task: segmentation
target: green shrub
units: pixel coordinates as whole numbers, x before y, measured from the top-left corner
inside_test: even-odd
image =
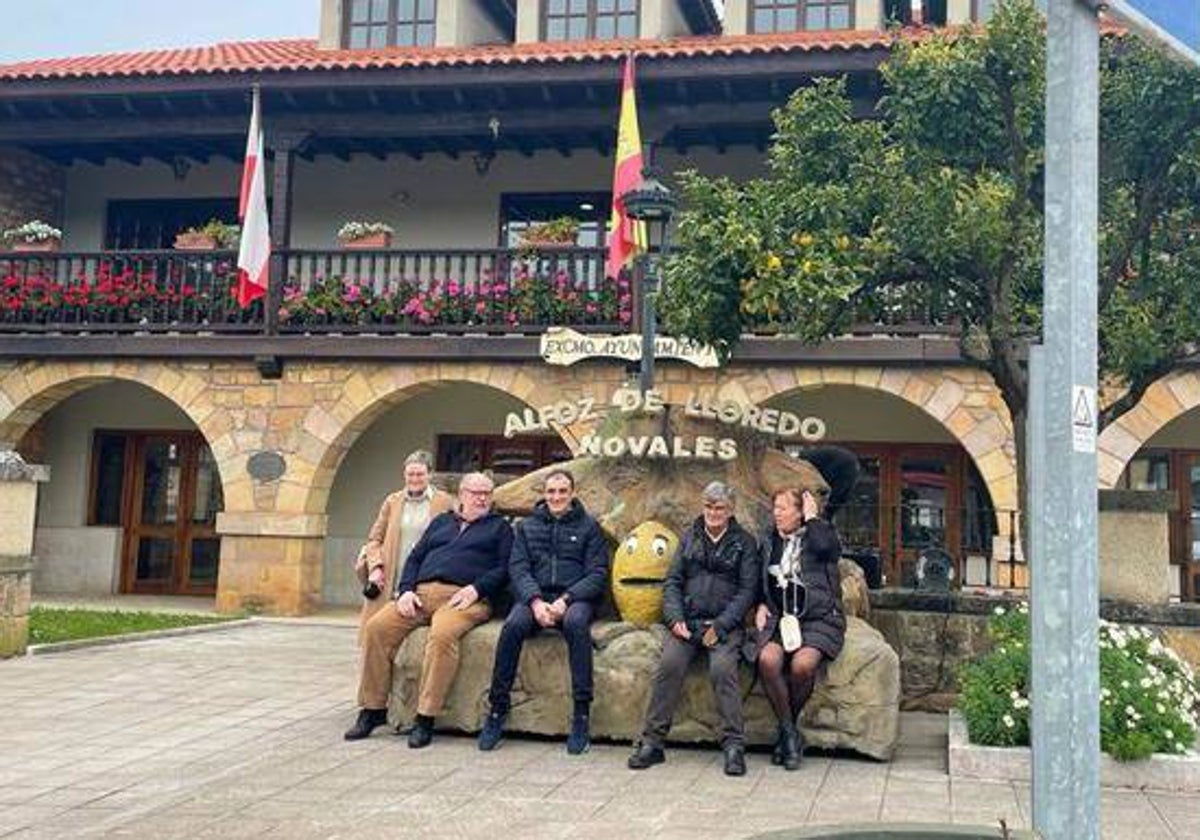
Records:
[[[1103,620],[1099,629],[1101,750],[1122,761],[1148,758],[1153,753],[1183,753],[1195,744],[1197,733],[1197,705],[1200,701],[1200,686],[1188,665],[1147,628],[1119,626]],[[1023,604],[1011,612],[998,607],[987,628],[994,645],[992,652],[962,667],[960,674],[961,692],[959,703],[972,743],[999,746],[1029,745],[1030,735],[1030,653],[1028,608]]]

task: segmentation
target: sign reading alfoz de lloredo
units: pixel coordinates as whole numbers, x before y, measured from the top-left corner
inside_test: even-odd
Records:
[[[625,414],[662,414],[666,407],[661,392],[654,390],[643,392],[633,388],[621,388],[614,392],[606,405],[590,397],[562,401],[536,409],[531,408],[507,414],[504,435],[509,438],[522,433],[556,430],[580,422],[597,422],[613,411]],[[698,435],[691,437],[638,434],[599,435],[590,433],[582,438],[578,455],[611,458],[664,458],[732,461],[738,456],[737,442],[734,438]],[[825,438],[826,424],[818,417],[800,417],[792,412],[749,404],[727,399],[714,399],[692,393],[682,405],[684,415],[691,418],[708,419],[725,426],[751,429],[785,439],[798,438],[813,443]]]

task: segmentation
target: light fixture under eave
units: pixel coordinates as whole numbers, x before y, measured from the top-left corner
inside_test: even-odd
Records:
[[[490,167],[496,156],[495,149],[489,149],[474,154],[472,158],[474,168],[478,176],[482,177],[486,175],[490,169]]]

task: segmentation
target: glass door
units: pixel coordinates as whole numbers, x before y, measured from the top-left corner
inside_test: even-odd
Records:
[[[186,433],[139,433],[132,435],[132,501],[125,539],[124,589],[131,592],[170,594],[212,594],[216,588],[220,540],[215,530],[215,518],[222,505],[221,488],[214,457],[200,436]]]
[[[1200,597],[1200,453],[1180,453],[1181,469],[1176,474],[1184,478],[1180,490],[1180,510],[1177,522],[1176,554],[1180,568],[1180,594],[1183,601],[1192,601]]]

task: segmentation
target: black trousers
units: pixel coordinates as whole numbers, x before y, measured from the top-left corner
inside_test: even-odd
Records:
[[[525,640],[543,629],[536,621],[531,608],[525,604],[515,604],[509,613],[502,628],[497,646],[489,697],[492,712],[504,714],[509,710],[511,689],[515,678],[521,652]],[[559,627],[567,643],[569,664],[572,680],[572,697],[577,702],[591,702],[593,697],[593,650],[590,627],[594,616],[594,605],[583,600],[570,603]]]
[[[661,748],[669,732],[672,720],[680,699],[688,667],[695,657],[702,654],[707,655],[709,675],[715,697],[720,726],[721,743],[723,747],[733,744],[744,744],[744,721],[739,672],[741,656],[742,634],[739,630],[729,634],[725,640],[711,649],[667,635],[663,645],[662,657],[652,679],[651,692],[642,739],[645,744]]]

